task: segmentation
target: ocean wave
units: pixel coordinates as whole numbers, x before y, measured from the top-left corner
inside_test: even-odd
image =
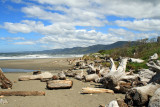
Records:
[[[14,59],[33,59],[46,58],[67,58],[78,57],[82,57],[83,55],[67,54],[65,55],[66,54],[60,55],[56,54],[58,55],[43,54],[30,54],[28,55],[15,55],[17,56],[12,55],[8,55],[4,56],[6,55],[0,56],[0,60]]]

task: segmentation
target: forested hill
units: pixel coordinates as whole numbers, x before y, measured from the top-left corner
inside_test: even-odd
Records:
[[[87,47],[76,47],[72,48],[58,49],[48,50],[40,51],[37,53],[43,53],[58,54],[81,54],[94,53],[100,50],[106,50],[116,48],[118,48],[128,44],[130,42],[126,41],[119,41],[112,44],[106,45],[102,45],[98,44],[100,45],[95,45]],[[131,43],[133,43],[132,41]]]

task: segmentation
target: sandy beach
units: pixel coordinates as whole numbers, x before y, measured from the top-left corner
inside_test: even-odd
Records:
[[[112,100],[119,98],[124,98],[124,94],[111,94],[107,93],[97,94],[81,94],[82,87],[95,87],[96,83],[90,82],[83,82],[76,80],[72,78],[67,78],[73,80],[73,87],[70,89],[49,90],[46,89],[46,83],[44,82],[40,82],[40,80],[20,81],[18,81],[18,77],[21,75],[32,74],[31,72],[29,73],[4,73],[8,79],[10,79],[13,83],[13,89],[0,89],[0,91],[26,91],[45,91],[46,95],[44,96],[28,96],[24,97],[18,96],[5,96],[1,99],[6,99],[8,100],[8,104],[0,104],[0,106],[5,107],[97,107],[101,104],[103,105],[107,104]],[[52,59],[37,59],[17,60],[1,60],[0,63],[0,67],[3,68],[9,68],[24,69],[39,70],[48,71],[54,74],[60,72],[60,71],[69,69],[73,65],[69,65],[67,61],[67,58],[54,58]]]

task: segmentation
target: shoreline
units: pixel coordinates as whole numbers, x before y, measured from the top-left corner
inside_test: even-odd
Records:
[[[13,60],[0,60],[0,68],[18,69],[34,70],[42,70],[46,71],[45,70],[49,71],[56,70],[67,70],[67,69],[72,67],[72,65],[69,65],[67,61],[67,59],[71,60],[80,58],[78,57],[74,58],[48,58],[40,59],[42,58],[38,59],[22,59],[18,60],[20,59],[16,60],[12,59]]]

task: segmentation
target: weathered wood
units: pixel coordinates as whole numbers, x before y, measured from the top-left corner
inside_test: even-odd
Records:
[[[48,81],[47,84],[47,88],[50,89],[58,89],[71,88],[73,84],[73,81],[69,80],[51,80],[53,81]]]
[[[110,102],[108,106],[109,107],[119,107],[118,102],[115,100],[114,100]]]
[[[150,56],[150,60],[154,60],[158,59],[158,54],[156,53],[153,54],[155,55]]]
[[[86,88],[82,88],[82,92],[83,94],[87,94],[100,93],[112,93],[113,95],[114,91],[112,90],[99,88],[92,88],[88,87]]]
[[[70,69],[66,72],[65,71],[65,75],[68,77],[75,77],[76,73],[74,72]]]
[[[119,106],[120,107],[128,107],[128,105],[123,101],[125,100],[119,99],[118,98],[117,102]]]
[[[75,74],[75,79],[79,80],[83,80],[84,78],[84,72],[82,70],[80,74],[79,72],[76,76]]]
[[[0,91],[0,95],[9,96],[44,96],[45,94],[45,92],[43,91]]]
[[[135,63],[143,63],[144,61],[145,60],[133,58],[130,58],[129,61]]]
[[[138,73],[141,80],[141,81],[148,82],[149,82],[156,73],[148,69],[141,69]]]
[[[58,80],[60,78],[56,75],[53,75],[52,80]]]
[[[132,88],[131,90],[126,93],[125,97],[125,101],[128,105],[135,106],[141,106],[148,105],[149,99],[149,98],[153,96],[155,91],[159,88],[160,88],[160,85],[158,84],[149,84],[145,86]]]
[[[126,76],[125,69],[126,71],[127,59],[129,58],[124,58],[122,59],[120,64],[118,68],[116,69],[114,62],[112,58],[110,58],[111,66],[110,72],[108,73],[104,79],[103,84],[105,87],[106,88],[114,90],[116,90],[115,87],[118,86],[118,83],[121,78],[121,77]]]
[[[145,105],[148,106],[148,104],[150,97],[152,97],[157,89],[160,88],[160,67],[159,63],[160,62],[156,63],[152,61],[151,61],[148,63],[147,64],[150,68],[152,70],[156,72],[156,73],[151,79],[146,86],[132,88],[131,90],[127,92],[125,99],[125,100],[128,105],[135,106],[141,106]]]
[[[1,87],[3,89],[4,89],[12,88],[12,84],[13,85],[11,81],[5,77],[5,75],[3,73],[2,69],[0,67],[0,83],[2,84]]]
[[[53,79],[49,78],[41,78],[40,82],[41,81],[42,82],[46,82]]]
[[[155,92],[151,99],[150,98],[149,105],[147,106],[152,107],[160,107],[160,88],[158,88]]]
[[[20,81],[33,80],[41,80],[43,78],[52,78],[53,75],[49,72],[45,72],[40,74],[34,75],[27,75],[21,76],[17,79]]]
[[[92,81],[97,82],[95,81],[99,79],[99,75],[97,74],[88,74],[90,75],[85,75],[84,78],[86,82],[88,82]]]
[[[41,74],[41,71],[33,71],[33,75]]]
[[[64,72],[63,71],[60,73],[58,73],[59,79],[61,80],[65,80],[66,78],[66,76]]]

